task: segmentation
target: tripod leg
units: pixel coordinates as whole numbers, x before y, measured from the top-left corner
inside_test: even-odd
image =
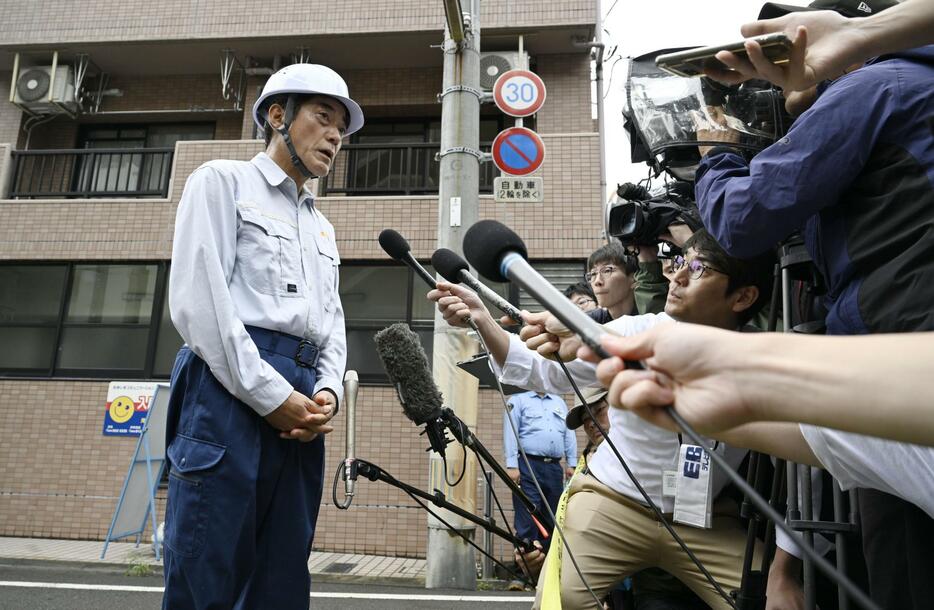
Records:
[[[832,486],[833,496],[834,520],[839,523],[844,523],[848,520],[845,507],[844,496],[838,484],[834,481]],[[847,569],[846,555],[847,551],[846,542],[847,535],[843,532],[836,532],[835,537],[836,559],[837,570],[845,574]],[[838,606],[839,610],[849,610],[849,599],[844,590],[838,586]]]
[[[813,521],[813,504],[812,483],[811,479],[812,469],[806,465],[798,465],[799,473],[798,477],[802,487],[802,492],[799,499],[801,508],[802,520],[807,521]],[[812,561],[804,556],[803,561],[803,585],[805,597],[805,609],[810,610],[816,609],[816,595],[815,568]],[[802,543],[814,548],[814,534],[812,530],[804,530]]]

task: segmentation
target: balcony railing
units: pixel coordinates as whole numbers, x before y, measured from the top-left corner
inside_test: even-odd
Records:
[[[12,151],[13,167],[10,198],[34,198],[167,197],[174,148],[97,148],[92,149],[42,150]]]
[[[425,195],[438,193],[440,163],[434,159],[440,148],[440,143],[411,143],[347,144],[342,147],[343,154],[339,155],[329,175],[320,181],[320,195]],[[480,165],[480,193],[491,193],[497,170],[491,162]],[[480,145],[482,151],[489,152],[491,143],[485,143]]]

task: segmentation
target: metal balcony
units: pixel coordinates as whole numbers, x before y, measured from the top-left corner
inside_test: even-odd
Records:
[[[124,198],[167,197],[174,148],[93,148],[83,149],[11,151],[13,166],[10,193],[10,198]]]
[[[438,142],[424,143],[406,143],[350,144],[344,145],[329,175],[320,181],[319,192],[320,196],[339,195],[357,196],[378,195],[398,195],[405,196],[438,194],[440,163],[434,158],[441,148]],[[491,193],[497,170],[491,162],[480,165],[480,193]],[[483,143],[480,149],[489,153],[491,143]]]

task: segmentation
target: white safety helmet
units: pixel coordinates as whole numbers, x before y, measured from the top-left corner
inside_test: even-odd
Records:
[[[348,87],[342,77],[333,70],[323,65],[300,63],[286,66],[271,75],[264,87],[262,93],[253,105],[252,115],[255,122],[261,131],[265,128],[266,117],[260,115],[260,110],[265,100],[271,96],[283,94],[317,94],[336,98],[344,105],[348,113],[348,123],[345,136],[360,130],[365,122],[361,107],[349,97]]]

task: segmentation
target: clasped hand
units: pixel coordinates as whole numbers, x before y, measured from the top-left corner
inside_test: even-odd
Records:
[[[310,398],[295,390],[276,410],[264,417],[266,421],[280,432],[280,438],[297,440],[303,442],[309,442],[321,434],[327,434],[333,431],[333,427],[329,423],[336,411],[336,399],[330,391],[324,390],[320,391]]]

